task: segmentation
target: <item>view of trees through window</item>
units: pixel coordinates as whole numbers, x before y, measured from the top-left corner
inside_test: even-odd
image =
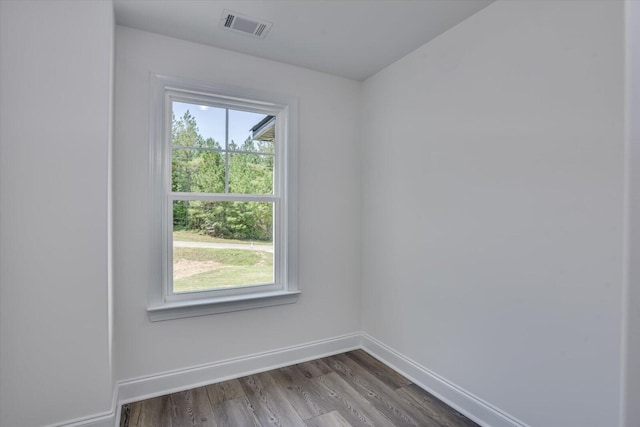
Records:
[[[223,288],[273,283],[274,279],[273,221],[274,201],[247,201],[242,195],[272,195],[274,174],[274,137],[255,135],[259,124],[273,126],[274,118],[263,114],[177,102],[173,102],[171,134],[171,191],[173,199],[173,289],[175,293],[201,291]],[[224,195],[224,200],[213,200],[207,195]]]

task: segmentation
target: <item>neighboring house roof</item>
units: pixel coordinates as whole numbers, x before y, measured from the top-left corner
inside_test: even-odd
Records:
[[[252,133],[252,139],[256,140],[269,141],[273,142],[275,138],[275,116],[269,115],[262,120],[250,129]]]

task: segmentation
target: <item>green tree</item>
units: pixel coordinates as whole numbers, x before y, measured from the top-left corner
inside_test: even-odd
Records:
[[[176,120],[175,115],[172,115],[172,143],[174,146],[193,147],[206,147],[205,141],[199,133],[199,129],[197,125],[195,117],[194,118],[188,109],[180,119]]]

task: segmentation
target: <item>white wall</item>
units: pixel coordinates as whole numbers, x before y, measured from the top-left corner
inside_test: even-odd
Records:
[[[362,307],[364,331],[408,357],[527,424],[534,426],[614,426],[618,422],[622,272],[623,156],[623,3],[604,1],[521,2],[499,1],[367,80],[363,87],[362,204]]]
[[[359,331],[359,202],[360,184],[358,129],[360,86],[357,82],[270,61],[122,27],[116,27],[115,143],[114,158],[114,205],[115,331],[118,378],[125,379],[227,359]],[[299,145],[300,174],[299,185],[299,277],[302,294],[297,304],[255,310],[151,323],[146,312],[148,286],[155,285],[150,283],[150,255],[148,155],[149,144],[150,72],[240,86],[299,97],[300,136]]]
[[[112,375],[110,365],[108,282],[108,163],[113,35],[114,30],[112,2],[38,1],[0,1],[0,206],[0,256],[2,265],[0,271],[0,426],[35,426],[53,423],[110,410],[112,397]]]
[[[626,40],[626,83],[625,92],[627,99],[626,123],[627,161],[628,170],[627,177],[627,229],[626,290],[625,288],[626,303],[624,320],[625,348],[623,371],[624,386],[623,405],[624,427],[635,427],[640,425],[640,355],[640,286],[640,119],[640,49],[640,29],[637,24],[640,20],[640,3],[633,1],[627,1],[625,6]]]

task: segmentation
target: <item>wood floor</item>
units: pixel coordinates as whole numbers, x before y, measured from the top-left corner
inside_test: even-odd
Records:
[[[452,409],[399,374],[361,350],[346,353],[206,386],[125,405],[122,409],[121,427],[184,427],[188,426],[227,427],[275,426],[326,427],[375,426],[418,426],[441,427],[476,426],[478,425]]]

